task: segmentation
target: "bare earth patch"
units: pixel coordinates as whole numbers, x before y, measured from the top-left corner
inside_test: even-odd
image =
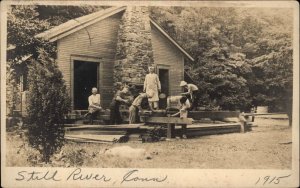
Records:
[[[274,169],[290,169],[292,158],[292,130],[288,125],[288,120],[280,120],[256,118],[255,123],[259,127],[253,127],[253,131],[245,133],[235,133],[220,135],[205,136],[183,140],[181,139],[176,139],[169,141],[150,143],[133,142],[113,144],[73,143],[66,143],[64,147],[62,155],[56,155],[52,164],[39,164],[37,153],[32,149],[26,145],[20,149],[24,142],[19,136],[11,133],[7,133],[7,149],[6,162],[8,166],[55,166],[74,167],[74,166],[107,168],[112,167],[131,168],[135,167],[144,168],[199,168],[203,169],[214,168],[224,169],[228,168],[235,169],[259,169],[263,168]],[[127,146],[144,149],[151,155],[150,159],[145,157],[131,158],[104,155],[103,150],[118,146]]]

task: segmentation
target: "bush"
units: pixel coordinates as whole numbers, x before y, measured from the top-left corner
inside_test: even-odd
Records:
[[[64,115],[70,110],[70,99],[67,93],[66,87],[63,80],[62,75],[55,64],[54,60],[50,58],[46,52],[40,50],[40,54],[37,61],[33,60],[29,67],[28,82],[29,80],[29,93],[30,93],[27,107],[28,115],[28,137],[30,146],[38,150],[42,155],[42,160],[45,162],[49,162],[50,156],[63,146],[64,132]]]

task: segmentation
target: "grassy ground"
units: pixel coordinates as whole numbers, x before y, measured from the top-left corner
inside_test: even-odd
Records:
[[[92,144],[66,143],[63,148],[64,156],[61,160],[56,160],[51,164],[39,164],[39,159],[38,154],[24,143],[24,139],[14,133],[7,133],[7,153],[6,158],[8,166],[58,166],[71,167],[75,166],[92,167],[119,167],[124,168],[129,167],[152,168],[223,168],[244,169],[249,168],[253,169],[268,168],[288,169],[291,168],[292,152],[292,129],[288,127],[288,121],[280,119],[270,119],[256,118],[255,123],[259,127],[254,127],[252,132],[243,133],[235,133],[219,135],[204,136],[185,140],[177,139],[171,141],[167,141],[152,143],[133,142],[113,144]],[[136,148],[142,148],[153,155],[151,159],[141,158],[133,158],[111,157],[101,153],[106,148],[110,148],[124,145]]]

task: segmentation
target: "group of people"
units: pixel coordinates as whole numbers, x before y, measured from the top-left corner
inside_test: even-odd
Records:
[[[130,105],[129,110],[129,124],[137,123],[138,119],[138,112],[142,110],[142,101],[147,98],[150,110],[154,111],[158,109],[159,98],[159,94],[161,91],[161,86],[160,81],[158,76],[155,72],[155,69],[152,65],[149,69],[149,73],[146,75],[144,83],[143,92],[138,95],[133,101],[132,104],[126,97],[129,92],[129,86],[125,85],[119,88],[115,94],[110,105],[110,124],[122,124],[122,117],[120,111],[121,104]],[[179,112],[172,115],[173,116],[187,117],[187,111],[196,108],[198,103],[198,97],[197,93],[199,88],[193,84],[189,84],[185,81],[181,81],[180,86],[188,90],[186,92],[181,94],[184,95],[179,99],[180,104],[180,108]],[[91,122],[100,110],[102,110],[100,103],[100,94],[97,93],[97,88],[92,88],[92,95],[88,99],[89,104],[88,113],[84,116],[89,118]]]

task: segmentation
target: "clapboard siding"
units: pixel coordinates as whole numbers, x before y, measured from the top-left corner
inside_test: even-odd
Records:
[[[58,66],[61,70],[71,95],[72,91],[71,81],[72,77],[71,63],[71,56],[74,55],[85,56],[90,57],[101,58],[100,63],[102,63],[100,73],[99,79],[101,98],[102,104],[104,107],[108,107],[113,95],[112,91],[113,83],[113,65],[115,53],[117,39],[117,35],[122,14],[120,13],[100,21],[76,32],[61,39],[57,43],[58,49],[58,53],[57,58]]]
[[[181,94],[182,90],[180,86],[179,87],[180,81],[184,79],[184,58],[182,53],[164,36],[154,27],[152,27],[152,44],[155,64],[160,65],[166,65],[170,67],[169,72],[169,89],[170,95],[176,95]]]
[[[107,108],[109,105],[113,96],[113,74],[115,54],[116,52],[117,36],[121,19],[123,13],[121,12],[98,22],[76,32],[58,40],[57,43],[58,50],[57,59],[58,65],[69,89],[70,94],[72,97],[72,75],[73,73],[72,66],[73,61],[77,56],[98,59],[100,64],[99,87],[103,107]],[[166,65],[169,69],[169,95],[177,95],[183,91],[179,85],[180,81],[184,79],[184,57],[180,50],[176,47],[159,31],[154,27],[151,28],[153,54],[154,52],[154,62],[158,65]]]

